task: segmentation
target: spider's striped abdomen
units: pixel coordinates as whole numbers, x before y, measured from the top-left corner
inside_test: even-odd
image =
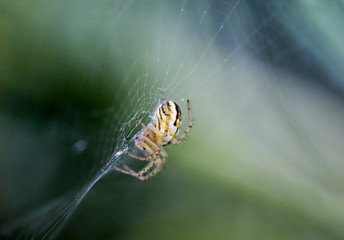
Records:
[[[159,144],[164,145],[166,145],[170,143],[176,136],[181,126],[181,110],[177,103],[176,103],[172,101],[166,101],[166,105],[164,102],[160,104],[156,111],[154,118],[153,123],[157,130],[159,130],[163,135],[159,143]],[[166,106],[167,104],[168,110],[167,112]]]

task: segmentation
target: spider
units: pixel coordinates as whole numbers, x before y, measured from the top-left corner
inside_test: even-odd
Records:
[[[173,101],[166,101],[163,91],[161,91],[162,98],[162,102],[158,107],[153,117],[152,122],[146,126],[139,118],[135,118],[144,128],[142,132],[135,137],[135,145],[138,149],[147,151],[150,155],[146,157],[140,157],[123,150],[121,152],[133,158],[144,161],[148,161],[148,164],[140,171],[136,172],[123,163],[122,168],[114,167],[114,169],[121,172],[135,177],[143,181],[147,181],[161,170],[167,161],[168,155],[162,146],[165,146],[171,143],[174,144],[179,144],[191,129],[192,125],[191,109],[189,100],[187,100],[188,113],[189,117],[189,125],[181,136],[177,139],[175,139],[181,126],[181,110],[177,103]]]

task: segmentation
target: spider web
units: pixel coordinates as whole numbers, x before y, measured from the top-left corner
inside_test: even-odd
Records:
[[[292,10],[307,6],[291,2],[275,3],[271,1],[252,1],[238,0],[206,1],[186,0],[181,1],[111,1],[78,3],[68,10],[62,25],[73,47],[86,40],[78,38],[74,29],[80,19],[87,19],[94,34],[100,36],[98,44],[91,52],[99,56],[108,58],[110,63],[104,67],[98,58],[91,62],[102,69],[107,68],[108,78],[119,79],[114,81],[116,87],[113,93],[113,106],[107,110],[107,116],[101,129],[98,145],[98,157],[89,173],[88,183],[82,188],[54,202],[3,228],[2,233],[10,237],[14,231],[17,238],[43,239],[56,237],[74,211],[95,183],[110,171],[113,165],[130,160],[118,151],[124,149],[135,153],[133,139],[143,127],[134,119],[139,117],[146,125],[150,122],[155,109],[161,101],[161,90],[165,93],[166,99],[175,101],[182,107],[184,128],[187,121],[186,99],[190,99],[193,116],[196,120],[194,131],[201,131],[215,124],[238,124],[241,120],[248,130],[241,130],[254,141],[263,141],[254,146],[267,157],[277,152],[280,160],[262,162],[266,166],[279,166],[274,168],[283,178],[289,169],[306,182],[316,179],[326,188],[339,178],[328,179],[322,170],[339,173],[343,168],[336,157],[325,161],[324,153],[315,149],[313,140],[319,135],[311,129],[305,130],[306,122],[310,117],[319,118],[316,108],[303,112],[312,104],[304,103],[305,98],[313,98],[312,92],[327,97],[328,92],[337,96],[342,96],[344,83],[337,76],[342,75],[342,70],[331,67],[341,62],[322,55],[311,55],[318,46],[316,41],[312,41],[310,27],[303,35],[299,27],[305,20]],[[343,142],[342,132],[335,132],[344,115],[337,113],[336,117],[331,123],[335,127],[331,133],[339,142]],[[311,142],[300,148],[296,147],[288,148],[283,147],[294,141],[303,142],[304,138]],[[311,80],[313,91],[305,93],[309,82],[300,82],[296,79],[304,77]],[[58,4],[42,7],[49,13],[52,9],[65,10],[63,6]],[[74,147],[77,151],[83,151],[85,143],[79,140]],[[229,121],[222,112],[231,112],[230,116],[235,120]],[[260,109],[253,110],[255,101],[261,102]],[[251,163],[255,161],[254,156],[245,156],[247,161]],[[325,59],[329,60],[330,66],[319,66]],[[209,125],[204,125],[202,119],[206,114]],[[272,130],[268,133],[263,132],[265,128],[256,125],[265,126]],[[215,106],[221,109],[213,112],[209,111]],[[217,136],[206,136],[214,142]],[[276,134],[284,137],[275,141]],[[297,159],[304,155],[305,162]],[[304,54],[305,58],[294,58]],[[84,68],[88,64],[80,63]],[[318,121],[330,121],[326,118]],[[257,117],[254,122],[250,117]],[[337,183],[336,187],[344,187]]]

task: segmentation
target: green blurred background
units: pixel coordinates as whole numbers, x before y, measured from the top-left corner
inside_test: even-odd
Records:
[[[343,2],[293,1],[157,1],[79,0],[41,1],[16,0],[0,2],[0,237],[8,239],[192,239],[344,239],[344,233],[344,152],[343,105],[344,87],[342,63],[344,59]],[[135,165],[127,156],[113,157],[119,149],[125,147],[135,153],[132,138],[140,129],[133,117],[140,117],[147,124],[160,100],[160,90],[164,91],[167,98],[178,102],[186,115],[186,98],[191,100],[194,127],[186,141],[177,146],[168,146],[169,162],[162,172],[147,182],[112,171],[102,177],[88,192],[84,190],[108,163],[115,164],[123,160]],[[188,116],[183,116],[184,126]]]

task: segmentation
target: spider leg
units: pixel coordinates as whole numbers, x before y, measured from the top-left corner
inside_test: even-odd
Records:
[[[143,181],[147,181],[158,173],[163,167],[166,163],[168,159],[168,155],[165,150],[162,149],[161,153],[162,159],[158,158],[159,161],[152,161],[156,166],[157,167],[148,174],[140,177],[138,178]],[[143,168],[142,172],[144,170]],[[146,173],[148,171],[147,169]]]
[[[135,171],[130,168],[125,164],[123,164],[123,168],[127,171],[135,174]]]
[[[159,157],[157,158],[156,158],[148,164],[145,168],[138,172],[136,172],[128,167],[128,166],[123,164],[123,168],[127,169],[125,170],[124,170],[120,168],[114,167],[114,169],[121,172],[135,177],[143,181],[147,181],[148,180],[155,175],[161,170],[163,166],[162,162],[166,162],[164,161],[162,161]],[[152,168],[157,162],[158,164],[158,166],[152,171],[149,174],[145,175],[144,174]]]
[[[162,168],[166,163],[168,159],[168,155],[166,151],[165,150],[161,148],[161,150],[160,154],[162,158],[160,163],[158,164],[161,165]]]
[[[135,117],[135,120],[139,122],[145,129],[147,132],[149,129],[140,119]]]
[[[142,175],[149,170],[152,166],[148,166],[152,163],[154,163],[154,161],[153,161],[148,165],[145,168],[139,172],[136,172],[126,165],[124,164],[122,164],[122,166],[124,169],[116,167],[113,167],[113,169],[114,169],[125,174],[127,174],[135,177],[143,181],[149,180],[145,178],[147,177],[143,177]],[[142,171],[146,171],[142,173],[141,173]]]
[[[158,156],[161,150],[160,146],[157,150],[150,155],[146,157],[143,157],[137,156],[133,154],[123,150],[121,150],[121,152],[133,158],[144,161],[148,161],[149,160],[155,156]]]
[[[157,145],[158,149],[157,148],[155,152],[148,144],[143,141],[142,144],[144,147],[151,155],[147,157],[146,158],[137,156],[130,153],[122,150],[123,153],[129,156],[140,160],[147,161],[155,156],[157,157],[159,154],[161,150],[162,149],[158,146]],[[126,165],[127,164],[122,164],[122,165],[124,169],[119,168],[117,167],[113,167],[114,169],[123,173],[137,177],[137,173]],[[145,140],[149,140],[147,141],[151,142],[149,139],[143,136],[140,136]]]
[[[125,174],[127,174],[138,178],[141,179],[141,175],[148,171],[152,166],[151,165],[156,161],[150,161],[150,163],[142,170],[138,172],[136,172],[125,164],[121,164],[122,168],[117,167],[113,167],[113,169],[114,169]],[[141,173],[144,169],[146,171],[142,173]]]
[[[152,123],[148,124],[148,128],[140,119],[136,118],[134,119],[136,120],[145,128],[146,132],[150,132],[151,131],[155,134],[160,136],[164,136],[163,135]],[[153,154],[147,158],[144,158],[136,156],[128,152],[124,151],[121,151],[125,154],[137,159],[141,160],[146,161],[153,157],[156,154]],[[145,138],[143,139],[149,143],[149,144],[154,145],[156,144],[148,138],[142,135],[141,134],[141,138]],[[156,149],[160,149],[160,147],[158,145]]]
[[[149,124],[148,127],[148,128],[152,131],[157,135],[163,138],[167,136],[168,130],[168,125],[164,125],[166,126],[165,128],[167,129],[163,129],[164,131],[164,133],[160,132],[153,124]]]
[[[153,176],[158,172],[160,171],[163,165],[162,166],[162,161],[159,156],[156,156],[156,158],[153,158],[147,166],[137,173],[137,176],[140,180],[147,181],[150,177],[147,176]],[[151,142],[148,138],[143,140],[148,140],[150,141],[150,145],[149,145],[145,143],[144,142],[146,150],[150,153],[155,151],[156,153],[158,150],[160,155],[161,151],[165,152],[163,154],[163,155],[167,155],[165,151],[158,145],[152,142]],[[157,166],[152,172],[145,176],[143,175],[147,172],[152,169],[154,165],[158,165]]]
[[[148,138],[144,136],[142,136],[143,140],[141,144],[142,144],[147,151],[151,154],[148,158],[151,156],[156,156],[151,160],[150,160],[148,165],[146,165],[143,169],[138,172],[136,172],[127,166],[128,165],[122,164],[122,165],[124,169],[116,167],[112,167],[116,170],[123,173],[136,177],[142,181],[146,181],[159,172],[163,166],[166,162],[167,158],[167,153],[158,145],[153,142]],[[143,175],[146,173],[154,167],[155,164],[156,168],[152,170],[153,171],[146,175]],[[163,158],[162,160],[159,156],[160,152]],[[135,159],[137,156],[133,155]],[[133,154],[127,154],[130,156]]]
[[[140,177],[144,177],[143,175],[151,169],[154,165],[158,164],[159,167],[156,168],[151,172],[158,171],[155,169],[159,169],[160,170],[162,166],[160,163],[162,162],[160,158],[161,157],[158,157],[156,158],[151,161],[150,162],[147,166],[142,169],[141,171],[137,172],[137,176]]]
[[[152,131],[157,135],[159,136],[163,136],[163,135],[154,125],[150,123],[148,126],[148,129]]]
[[[192,122],[191,109],[190,102],[191,101],[187,100],[188,113],[189,119],[189,124],[187,128],[184,132],[176,141],[172,141],[172,144],[179,144],[184,138],[191,129],[192,127]]]
[[[123,168],[127,169],[125,170],[121,168],[115,167],[112,168],[115,169],[117,171],[130,175],[135,176],[136,172],[127,166],[128,165],[122,164]]]
[[[166,137],[166,136],[168,132],[168,127],[167,124],[165,128],[167,129],[164,129],[164,133],[163,134],[154,126],[152,125],[154,124],[149,124],[148,127],[139,119],[137,118],[134,119],[137,120],[145,129],[147,133],[150,130],[154,132],[156,134],[162,137]],[[169,113],[168,114],[169,116]]]

